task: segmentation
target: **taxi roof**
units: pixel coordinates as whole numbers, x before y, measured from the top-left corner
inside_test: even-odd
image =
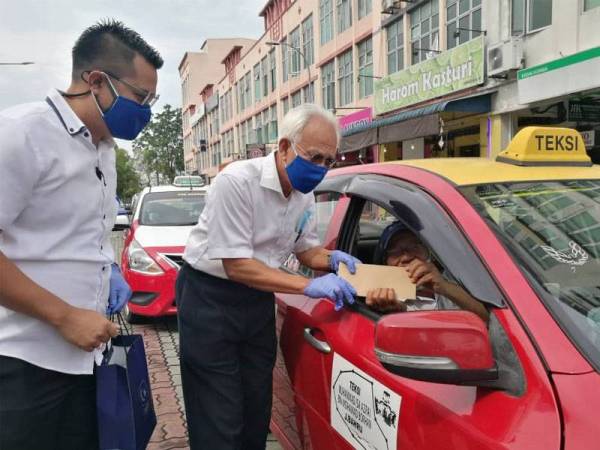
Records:
[[[460,186],[469,185],[505,182],[558,180],[579,179],[600,179],[600,165],[594,165],[589,167],[573,166],[518,166],[485,158],[471,157],[466,158],[455,157],[451,158],[435,158],[395,161],[383,163],[383,165],[398,165],[416,167],[436,174],[447,179],[455,184]]]

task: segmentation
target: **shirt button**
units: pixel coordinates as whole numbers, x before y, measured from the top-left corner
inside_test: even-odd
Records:
[[[89,137],[89,133],[87,132],[85,132],[84,135],[85,137]]]
[[[100,249],[103,250],[103,246],[101,246]]]
[[[106,267],[102,267],[102,271],[105,271]]]
[[[106,215],[103,215],[103,219],[107,218],[106,217]]]
[[[75,130],[73,128],[69,128],[69,131],[72,132]]]

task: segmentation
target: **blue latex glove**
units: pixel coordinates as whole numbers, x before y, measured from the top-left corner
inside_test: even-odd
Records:
[[[327,274],[327,275],[312,279],[308,286],[304,289],[304,294],[313,298],[327,298],[333,300],[335,303],[335,310],[338,311],[343,307],[345,301],[349,304],[353,304],[356,293],[355,289],[345,280],[334,274]]]
[[[132,296],[132,292],[129,286],[123,277],[118,266],[114,263],[111,267],[110,288],[109,298],[107,310],[107,314],[111,315],[120,312],[122,309]]]
[[[337,273],[341,262],[345,263],[349,270],[352,275],[357,271],[355,265],[361,263],[360,260],[347,253],[337,250],[331,252],[330,257],[330,268]]]

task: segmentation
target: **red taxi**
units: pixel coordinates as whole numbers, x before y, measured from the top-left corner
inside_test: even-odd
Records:
[[[488,324],[467,310],[441,310],[378,314],[358,298],[355,304],[335,313],[332,302],[287,294],[276,294],[279,349],[274,375],[272,430],[285,449],[347,450],[479,449],[600,449],[597,434],[600,406],[600,166],[592,166],[581,137],[575,130],[531,127],[522,129],[496,161],[476,158],[431,159],[357,166],[332,171],[317,189],[317,225],[326,248],[344,250],[370,264],[382,230],[393,221],[400,220],[430,248],[433,261],[457,283],[485,305],[491,315]],[[311,276],[291,256],[283,269]]]
[[[155,316],[174,315],[177,311],[175,303],[175,283],[187,239],[192,228],[197,223],[205,202],[207,187],[169,185],[144,188],[132,209],[133,213],[131,227],[127,233],[121,258],[121,268],[125,279],[134,293],[128,304],[123,310],[127,321],[134,322],[141,316]]]

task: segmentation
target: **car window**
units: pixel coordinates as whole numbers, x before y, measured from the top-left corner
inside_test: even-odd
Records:
[[[320,193],[315,196],[316,203],[315,205],[315,209],[317,225],[317,232],[320,242],[324,243],[327,231],[335,210],[335,208],[340,198],[340,194],[336,193]]]
[[[533,285],[559,322],[578,346],[599,369],[600,366],[600,180],[573,180],[563,181],[488,184],[464,188],[463,191],[482,216],[488,221],[527,274],[534,281]]]
[[[140,225],[153,226],[178,226],[193,225],[197,224],[201,212],[205,204],[205,195],[203,192],[189,191],[172,191],[170,192],[155,192],[147,193],[143,198],[139,218]]]
[[[375,250],[386,227],[399,220],[392,212],[371,201],[364,201],[364,203],[358,224],[358,231],[355,235],[355,243],[351,253],[360,259],[363,263],[370,264],[380,264],[381,261],[375,261]],[[449,280],[454,281],[450,273],[445,267],[433,248],[425,244],[430,252],[430,257]]]

